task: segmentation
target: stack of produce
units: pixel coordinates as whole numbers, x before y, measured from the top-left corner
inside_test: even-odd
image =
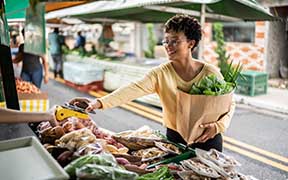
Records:
[[[184,180],[210,180],[214,179],[221,180],[258,180],[252,176],[247,176],[240,173],[236,171],[235,167],[240,166],[240,163],[235,160],[235,159],[213,149],[209,151],[205,151],[200,149],[196,149],[196,157],[189,159],[184,160],[179,163],[182,165],[177,165],[178,167],[176,174]],[[170,167],[169,163],[167,167]],[[171,166],[175,166],[174,164]]]
[[[163,166],[165,167],[161,167],[155,171],[156,172],[146,174],[141,176],[136,179],[139,180],[150,180],[154,179],[161,180],[173,180],[175,179],[171,173],[170,172],[168,168],[169,167]]]
[[[234,87],[235,87],[233,83],[229,82],[227,82],[224,80],[217,78],[217,76],[213,74],[208,76],[207,76],[200,81],[199,83],[195,84],[193,84],[189,93],[192,94],[198,94],[209,95],[213,95],[215,96],[220,95],[227,94],[233,91]]]
[[[209,75],[204,78],[199,82],[193,84],[189,92],[191,94],[193,94],[214,95],[214,96],[227,94],[231,92],[236,88],[237,84],[236,82],[239,77],[243,79],[244,77],[240,74],[243,68],[243,67],[240,63],[235,67],[233,67],[233,61],[229,64],[225,64],[225,68],[221,69],[221,73],[222,73],[224,80],[217,78],[217,76],[213,74]]]
[[[251,176],[246,176],[239,173],[234,168],[240,165],[237,161],[215,150],[205,151],[196,148],[196,157],[190,158],[191,156],[183,158],[186,151],[194,151],[189,148],[185,150],[176,144],[171,143],[148,127],[143,127],[137,130],[126,131],[111,135],[98,128],[93,120],[89,119],[81,119],[72,117],[60,122],[60,126],[52,127],[46,122],[41,123],[38,127],[40,138],[45,147],[62,166],[72,179],[83,179],[130,180],[170,180],[174,179],[193,180],[209,180],[213,179],[222,180],[226,179],[233,180],[256,180]],[[174,159],[168,163],[167,158]]]
[[[121,132],[114,135],[113,134],[113,138],[120,142],[130,149],[131,150],[137,150],[154,146],[154,142],[157,141],[161,141],[162,139],[154,133],[152,129],[151,129],[146,126],[142,126],[144,127],[137,129],[139,130],[131,131],[133,130]]]
[[[22,93],[35,94],[40,94],[41,92],[36,86],[29,82],[24,81],[19,79],[16,79],[16,88],[18,93]]]
[[[90,155],[86,155],[79,158],[73,161],[63,169],[70,175],[71,178],[76,177],[78,178],[76,179],[90,179],[123,180],[133,180],[137,178],[138,176],[137,174],[126,170],[120,167],[113,156],[111,154],[107,154],[103,153],[104,154]]]
[[[86,85],[92,82],[98,81],[102,81],[104,77],[104,69],[97,66],[92,65],[86,62],[65,62],[63,68],[65,69],[64,74],[64,76],[65,80],[69,81],[78,85]]]
[[[74,117],[72,117],[60,122],[59,126],[52,128],[48,122],[43,122],[38,126],[39,136],[44,146],[52,155],[65,169],[72,177],[76,176],[81,179],[81,178],[94,177],[92,178],[121,179],[122,175],[124,179],[135,179],[138,173],[139,175],[153,172],[156,169],[146,169],[147,165],[163,160],[164,157],[170,154],[175,155],[180,153],[179,149],[171,144],[159,141],[163,140],[153,133],[154,131],[146,127],[133,131],[127,131],[111,136],[96,126],[95,122],[90,119],[81,119]],[[92,163],[86,159],[94,158],[99,159],[104,154],[109,153],[115,157],[115,165],[104,167],[101,163],[94,161]],[[85,165],[83,164],[74,169],[72,173],[70,168],[76,162],[90,162]],[[123,142],[130,147],[126,148],[122,143]],[[117,142],[117,138],[123,140]],[[142,147],[138,145],[142,143]]]
[[[113,138],[125,145],[129,150],[128,155],[122,156],[116,156],[118,157],[122,157],[122,161],[124,159],[128,161],[128,164],[123,164],[126,169],[135,172],[139,174],[145,174],[152,171],[155,171],[155,169],[146,169],[147,166],[161,161],[168,157],[174,156],[179,154],[182,152],[175,145],[168,143],[162,138],[153,130],[146,126],[145,126],[133,131],[132,130],[128,131],[121,132],[113,135]]]
[[[29,82],[24,81],[19,79],[16,79],[15,81],[17,93],[18,94],[19,106],[21,111],[30,112],[45,112],[49,110],[49,103],[48,94],[44,92],[41,92],[36,86]],[[6,107],[6,103],[4,102],[0,102],[0,107]]]
[[[40,123],[38,127],[39,137],[41,141],[49,152],[57,159],[60,164],[64,166],[69,163],[74,159],[87,154],[97,154],[102,152],[113,153],[122,153],[124,154],[128,152],[128,149],[123,145],[115,140],[109,135],[98,128],[93,120],[89,119],[83,119],[72,117],[60,122],[59,126],[55,127],[51,127],[50,122],[44,122]]]

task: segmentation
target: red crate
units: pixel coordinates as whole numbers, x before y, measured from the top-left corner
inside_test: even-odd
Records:
[[[69,81],[65,80],[65,84],[68,85],[68,86],[80,91],[83,92],[96,91],[103,90],[103,85],[104,81],[103,80],[101,81],[94,81],[88,84],[84,85],[79,85]]]

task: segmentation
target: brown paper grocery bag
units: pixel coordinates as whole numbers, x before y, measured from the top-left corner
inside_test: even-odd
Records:
[[[216,96],[200,95],[192,95],[184,92],[178,89],[176,94],[177,98],[177,118],[176,122],[177,128],[176,126],[177,131],[183,138],[187,143],[187,144],[191,144],[203,133],[203,129],[199,127],[200,124],[207,123],[215,122],[219,120],[223,116],[229,112],[232,101],[233,92],[223,95]]]

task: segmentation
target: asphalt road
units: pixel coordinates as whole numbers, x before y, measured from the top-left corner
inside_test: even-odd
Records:
[[[224,136],[234,141],[229,141],[226,147],[224,144],[224,153],[232,156],[242,164],[242,166],[236,169],[243,174],[252,175],[260,180],[288,180],[288,117],[280,114],[272,113],[251,108],[252,107],[239,106],[241,107],[237,107],[230,126]],[[97,125],[112,131],[117,132],[132,129],[136,129],[144,125],[147,125],[154,129],[160,130],[163,133],[165,133],[165,129],[162,125],[158,123],[121,108],[113,108],[103,111],[97,111],[97,114],[92,116]],[[42,87],[42,91],[48,92],[50,102],[50,106],[56,104],[60,105],[75,97],[92,97],[86,94],[74,90],[64,85],[50,79],[50,82]],[[258,148],[256,153],[250,150],[254,149]]]

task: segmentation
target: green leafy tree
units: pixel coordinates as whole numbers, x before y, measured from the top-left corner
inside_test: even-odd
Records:
[[[243,68],[242,64],[239,62],[235,68],[233,65],[233,59],[229,64],[230,55],[227,54],[225,47],[224,35],[223,30],[223,25],[220,23],[214,23],[213,26],[215,32],[214,37],[214,38],[216,41],[217,45],[216,50],[215,50],[218,55],[218,65],[223,76],[225,81],[228,82],[230,82],[236,85],[236,81],[239,76],[242,78],[245,78],[240,74]]]
[[[150,23],[148,24],[146,24],[146,26],[148,33],[148,50],[144,51],[144,53],[145,57],[150,58],[155,58],[154,49],[157,43],[156,38],[154,32],[154,25]]]
[[[229,55],[228,57],[225,47],[225,43],[224,39],[223,26],[221,23],[214,23],[213,26],[215,32],[214,37],[215,40],[217,44],[217,46],[215,50],[218,55],[218,65],[220,69],[222,74],[224,75],[224,72],[228,65],[228,61],[230,57]]]

